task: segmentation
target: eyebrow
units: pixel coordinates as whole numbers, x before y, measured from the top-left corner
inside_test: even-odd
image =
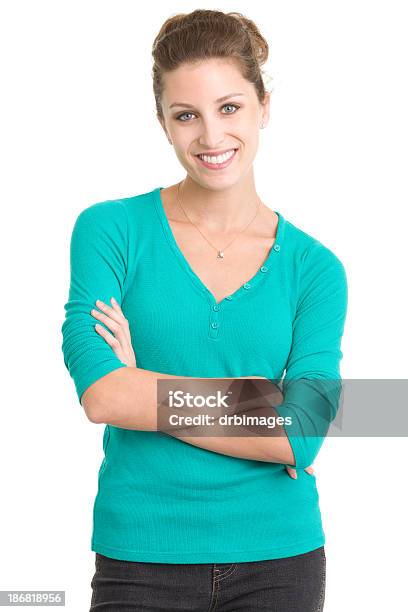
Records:
[[[227,95],[217,99],[214,103],[220,103],[232,97],[246,95],[242,93],[231,93]],[[171,108],[178,106],[192,108],[193,108],[193,105],[187,103],[179,102],[174,102],[168,107]]]

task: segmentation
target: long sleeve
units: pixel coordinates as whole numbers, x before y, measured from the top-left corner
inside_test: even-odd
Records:
[[[79,214],[73,228],[70,246],[70,283],[68,299],[65,305],[65,319],[61,327],[62,337],[62,349],[65,365],[74,381],[79,402],[85,390],[98,379],[118,368],[127,366],[115,354],[111,348],[95,329],[95,324],[99,322],[90,313],[92,308],[98,309],[95,303],[98,298],[108,305],[112,296],[121,304],[127,269],[128,233],[126,212],[121,202],[113,200],[91,205]]]
[[[292,418],[292,424],[284,427],[291,445],[295,459],[294,468],[305,468],[312,464],[323,443],[329,427],[337,412],[341,389],[340,362],[342,358],[341,343],[346,318],[348,297],[347,280],[344,266],[334,253],[317,240],[306,253],[303,260],[299,282],[299,288],[295,318],[293,322],[293,338],[282,387],[283,403],[275,408],[279,415]]]

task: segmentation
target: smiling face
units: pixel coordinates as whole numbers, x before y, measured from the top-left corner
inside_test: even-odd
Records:
[[[260,104],[254,85],[243,77],[233,60],[212,58],[196,64],[183,65],[175,70],[164,74],[164,89],[162,99],[163,120],[159,119],[168,138],[172,141],[177,157],[190,176],[203,186],[231,186],[250,170],[258,149],[260,124],[268,122],[270,97],[267,92],[264,104]],[[221,159],[201,161],[196,154],[212,154],[237,149],[232,158],[228,160],[228,155]],[[214,161],[223,163],[213,166]]]

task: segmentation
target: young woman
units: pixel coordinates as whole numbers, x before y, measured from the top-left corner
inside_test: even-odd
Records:
[[[253,22],[241,14],[204,10],[169,17],[157,35],[153,49],[153,84],[158,119],[186,174],[182,182],[135,196],[95,203],[79,213],[71,238],[71,282],[62,331],[64,359],[89,420],[106,424],[103,439],[105,456],[99,471],[91,549],[96,553],[91,610],[173,611],[182,610],[317,612],[323,609],[325,593],[325,538],[319,508],[316,480],[311,467],[325,437],[295,435],[315,419],[317,403],[331,421],[336,413],[338,394],[322,393],[316,382],[340,380],[341,343],[346,315],[347,285],[343,264],[330,249],[263,203],[256,190],[253,165],[259,142],[259,131],[268,124],[270,95],[264,87],[261,68],[268,55],[268,45]],[[158,382],[255,378],[280,381],[284,373],[282,403],[275,408],[278,415],[291,418],[295,428],[285,427],[283,436],[212,436],[176,435],[158,429]],[[156,153],[146,149],[147,162]],[[304,382],[301,391],[293,382]]]

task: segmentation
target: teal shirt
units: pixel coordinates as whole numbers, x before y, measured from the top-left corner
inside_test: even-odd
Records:
[[[293,428],[285,428],[296,459],[297,480],[290,478],[283,464],[238,458],[203,449],[159,431],[129,430],[106,424],[103,437],[104,456],[98,475],[98,489],[94,505],[91,550],[119,560],[170,563],[222,563],[255,561],[298,555],[324,545],[325,541],[315,477],[302,469],[312,464],[324,440],[324,433],[314,428],[315,401],[319,392],[312,381],[340,380],[341,342],[347,310],[347,282],[343,264],[329,248],[285,219],[280,211],[276,239],[262,266],[251,279],[219,303],[190,266],[178,246],[166,216],[159,187],[145,194],[93,204],[81,211],[74,224],[70,249],[71,278],[62,331],[63,360],[75,384],[78,400],[92,383],[114,370],[126,366],[93,327],[98,322],[90,313],[98,298],[109,305],[112,295],[118,302],[129,323],[134,350],[139,368],[180,376],[203,378],[257,376],[283,382],[284,401],[276,409],[279,415],[292,417]],[[331,420],[336,415],[338,394],[325,393],[323,406]],[[306,393],[297,391],[290,381],[307,381]],[[319,432],[317,436],[298,435],[305,430]]]

